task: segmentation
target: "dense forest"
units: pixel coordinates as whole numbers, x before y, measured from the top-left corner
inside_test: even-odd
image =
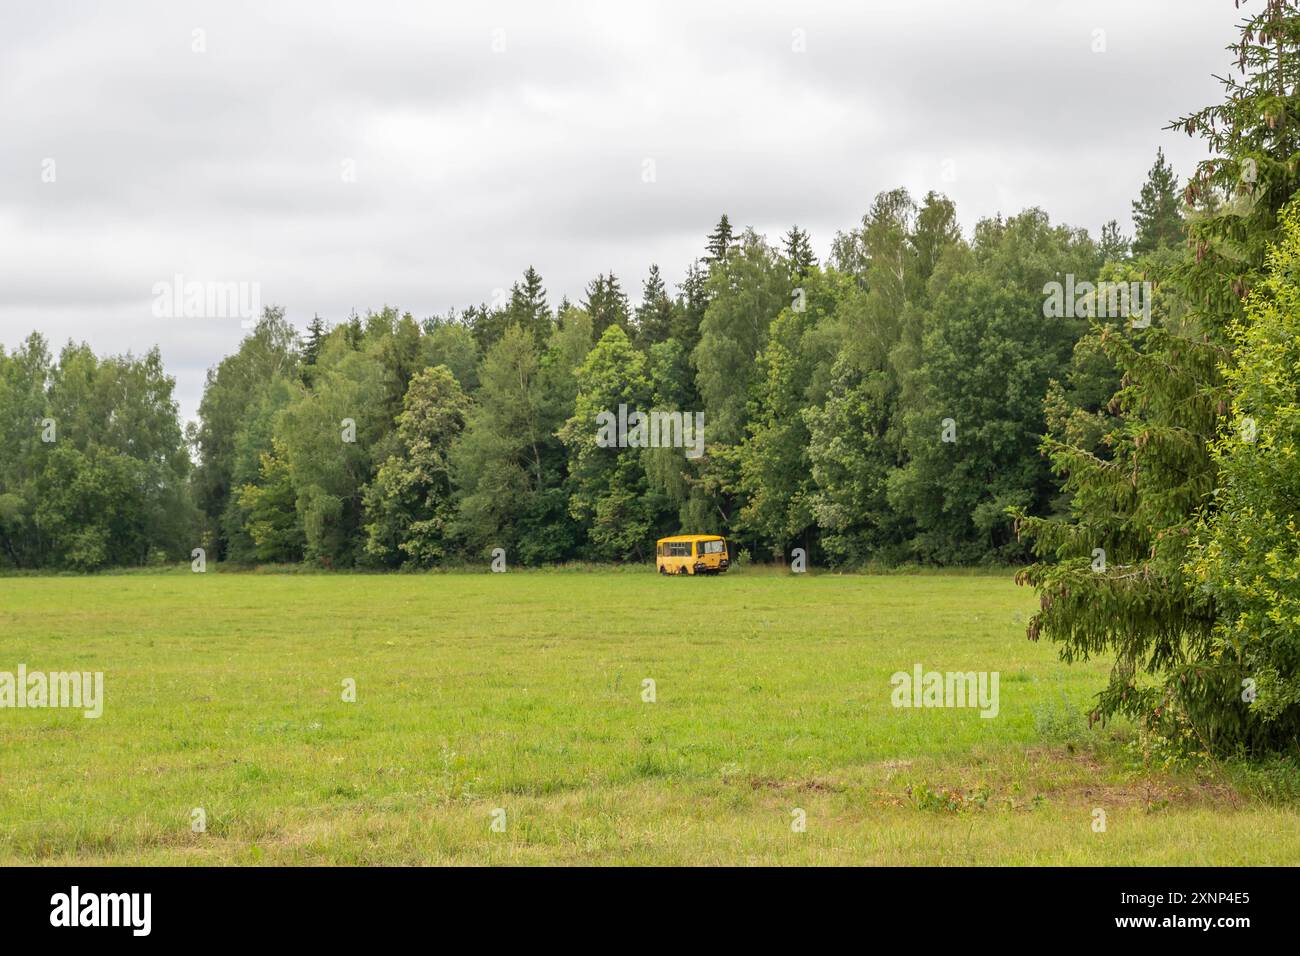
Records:
[[[652,264],[635,303],[614,274],[596,275],[579,303],[550,304],[542,277],[530,266],[503,301],[421,321],[390,306],[329,325],[317,316],[301,337],[278,307],[269,307],[237,351],[210,371],[196,427],[184,432],[159,356],[101,358],[71,343],[54,359],[38,334],[0,357],[0,405],[6,456],[0,468],[0,559],[14,567],[82,570],[182,559],[202,545],[210,558],[239,562],[311,562],[334,568],[418,568],[482,558],[499,546],[520,566],[569,560],[640,561],[652,554],[655,537],[681,530],[725,533],[757,560],[778,559],[800,546],[814,563],[854,567],[870,562],[1003,563],[1026,557],[1008,509],[1056,515],[1067,501],[1039,443],[1104,406],[1120,383],[1116,365],[1095,348],[1098,330],[1143,337],[1127,314],[1099,320],[1082,301],[1064,317],[1043,314],[1046,283],[1141,279],[1157,284],[1178,258],[1184,229],[1175,175],[1160,155],[1132,208],[1137,231],[1131,246],[1112,221],[1098,240],[1035,209],[979,222],[965,239],[952,203],[935,192],[918,201],[900,189],[879,194],[857,227],[836,235],[827,262],[819,263],[807,233],[794,226],[777,243],[721,218],[675,291]],[[596,416],[620,407],[703,413],[704,455],[673,447],[600,447]]]

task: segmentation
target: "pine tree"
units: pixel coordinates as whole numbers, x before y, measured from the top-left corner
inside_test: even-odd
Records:
[[[320,318],[318,314],[314,314],[313,318],[308,327],[307,334],[307,340],[302,349],[302,365],[307,366],[316,365],[324,341],[328,334],[328,325]]]
[[[611,271],[608,275],[601,273],[588,284],[582,308],[590,315],[593,325],[593,333],[598,340],[608,328],[615,325],[627,332],[629,324],[629,308],[627,299],[615,274]]]
[[[1130,242],[1120,231],[1118,222],[1113,219],[1103,225],[1099,245],[1104,262],[1118,262],[1128,258]]]
[[[734,233],[727,214],[723,213],[713,232],[709,235],[706,247],[707,251],[704,261],[710,266],[723,260],[731,253],[735,240]]]
[[[1136,231],[1133,247],[1134,255],[1150,252],[1162,246],[1174,246],[1182,241],[1184,232],[1177,178],[1171,166],[1166,161],[1162,149],[1158,149],[1156,161],[1150,170],[1137,200],[1132,203],[1132,216]]]
[[[1122,386],[1110,403],[1104,441],[1108,455],[1053,439],[1043,445],[1072,500],[1069,522],[1017,516],[1018,527],[1042,560],[1017,576],[1038,590],[1042,609],[1029,622],[1028,637],[1057,641],[1067,662],[1102,655],[1114,658],[1110,682],[1097,701],[1095,719],[1124,713],[1180,740],[1192,735],[1200,746],[1226,750],[1243,742],[1239,671],[1224,664],[1224,649],[1214,636],[1219,613],[1211,596],[1188,575],[1189,546],[1198,517],[1211,517],[1217,469],[1209,450],[1230,403],[1221,368],[1230,357],[1227,329],[1242,321],[1244,296],[1259,282],[1268,246],[1278,238],[1278,211],[1300,184],[1293,158],[1300,146],[1300,16],[1290,0],[1270,0],[1264,11],[1245,20],[1233,49],[1241,76],[1224,78],[1226,100],[1175,121],[1171,127],[1206,137],[1214,158],[1201,164],[1184,197],[1201,211],[1186,226],[1195,253],[1186,255],[1156,297],[1156,322],[1146,331],[1112,325],[1098,329],[1103,347],[1122,372]]]
[[[517,282],[512,286],[510,303],[508,307],[509,323],[518,324],[531,333],[539,346],[544,345],[548,338],[552,327],[551,313],[546,298],[546,292],[540,275],[531,264],[525,271],[522,284]]]
[[[691,355],[700,340],[700,327],[708,302],[706,283],[708,271],[700,266],[700,261],[696,260],[688,267],[686,277],[679,286],[670,323],[670,338],[680,345],[687,356]]]
[[[359,351],[362,347],[364,336],[364,330],[361,318],[354,309],[350,313],[347,321],[343,323],[345,340],[351,349]]]
[[[790,265],[792,279],[797,281],[806,277],[817,264],[816,258],[812,250],[808,234],[796,225],[791,228],[784,238],[784,249],[785,255]]]
[[[647,278],[643,284],[642,301],[636,312],[639,344],[643,346],[667,340],[671,334],[671,324],[673,316],[673,304],[668,295],[658,265],[652,264]]]

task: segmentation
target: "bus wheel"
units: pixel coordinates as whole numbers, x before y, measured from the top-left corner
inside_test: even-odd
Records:
[[[664,566],[660,565],[657,572],[661,575],[666,576],[668,572]]]

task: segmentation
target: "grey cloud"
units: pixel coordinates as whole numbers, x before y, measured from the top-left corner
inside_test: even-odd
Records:
[[[0,17],[0,343],[17,342],[33,328],[116,352],[162,346],[187,415],[194,415],[205,369],[238,344],[238,323],[206,326],[152,318],[148,310],[152,283],[173,277],[260,282],[263,302],[279,302],[300,326],[316,311],[333,321],[387,302],[422,316],[488,300],[532,263],[543,273],[552,302],[577,297],[594,273],[614,269],[634,296],[651,261],[678,281],[720,212],[775,234],[797,221],[824,255],[836,230],[855,226],[877,192],[900,185],[950,194],[967,229],[980,217],[1040,204],[1055,218],[1096,231],[1110,217],[1122,221],[1159,144],[1184,177],[1204,152],[1199,143],[1160,131],[1172,116],[1214,100],[1237,12],[1217,0],[996,3],[503,3],[449,10],[415,3],[302,3],[144,3],[115,8],[66,1],[7,7]],[[1106,29],[1107,53],[1091,53],[1092,29]],[[57,160],[57,182],[41,182],[41,161]],[[195,28],[205,30],[206,54],[190,51]],[[791,49],[795,29],[805,30],[806,53]],[[355,161],[356,183],[343,182],[343,161]],[[490,49],[497,28],[505,30],[505,53]],[[656,182],[641,181],[646,159],[655,163]]]

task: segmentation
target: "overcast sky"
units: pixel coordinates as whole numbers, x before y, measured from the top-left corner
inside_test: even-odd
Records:
[[[933,188],[952,196],[967,235],[977,218],[1040,204],[1055,220],[1097,231],[1114,217],[1131,233],[1130,206],[1160,145],[1183,178],[1205,154],[1202,142],[1161,130],[1176,115],[1215,101],[1238,13],[1229,0],[939,0],[761,3],[475,2],[77,3],[0,1],[0,342],[9,347],[36,328],[59,346],[71,336],[113,353],[160,347],[186,418],[195,415],[206,369],[235,348],[243,332],[238,318],[157,318],[153,313],[154,285],[174,279],[258,283],[262,304],[279,303],[301,328],[315,311],[331,322],[390,303],[420,318],[491,299],[532,263],[543,274],[553,306],[566,294],[576,302],[596,272],[614,270],[635,302],[648,264],[656,261],[675,287],[721,212],[776,239],[794,222],[808,229],[822,257],[837,230],[855,226],[877,192],[902,185],[918,196]]]

